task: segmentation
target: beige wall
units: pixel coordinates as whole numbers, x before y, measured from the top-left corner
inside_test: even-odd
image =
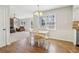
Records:
[[[60,8],[52,10],[46,11],[43,13],[46,15],[54,14],[56,17],[56,30],[51,30],[49,33],[50,37],[52,38],[59,39],[67,41],[71,41],[71,43],[74,39],[74,36],[72,26],[73,15],[73,11],[72,6],[67,6],[69,7]]]
[[[75,21],[79,21],[79,5],[74,5],[73,8],[73,20]]]

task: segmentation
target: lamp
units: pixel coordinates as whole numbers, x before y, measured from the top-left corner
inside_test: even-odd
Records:
[[[37,5],[38,10],[35,12],[34,13],[35,16],[42,16],[43,14],[43,12],[39,9],[39,5]]]

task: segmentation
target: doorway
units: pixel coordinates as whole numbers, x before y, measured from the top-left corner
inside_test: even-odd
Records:
[[[9,52],[25,52],[25,49],[27,49],[27,47],[30,47],[28,41],[30,37],[29,28],[31,27],[28,25],[31,25],[31,21],[30,23],[29,19],[22,19],[17,17],[14,17],[10,18],[10,44],[11,42],[10,46],[6,47],[9,48]],[[27,52],[28,52],[28,51],[27,50]]]

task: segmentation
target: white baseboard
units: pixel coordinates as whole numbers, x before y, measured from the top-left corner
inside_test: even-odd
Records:
[[[7,42],[7,45],[11,45],[12,43],[18,41],[16,40],[12,41]],[[4,44],[0,44],[0,48],[4,47],[5,46],[6,46],[5,42]]]
[[[59,40],[71,42],[73,43],[73,41],[60,38],[49,37],[50,39],[54,39]]]
[[[0,48],[4,47],[5,46],[6,46],[5,42],[4,44],[0,44]]]

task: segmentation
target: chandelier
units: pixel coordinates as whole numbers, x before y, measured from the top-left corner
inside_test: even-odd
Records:
[[[43,14],[43,12],[39,9],[39,5],[37,5],[38,10],[34,12],[34,15],[37,16],[42,16]]]

